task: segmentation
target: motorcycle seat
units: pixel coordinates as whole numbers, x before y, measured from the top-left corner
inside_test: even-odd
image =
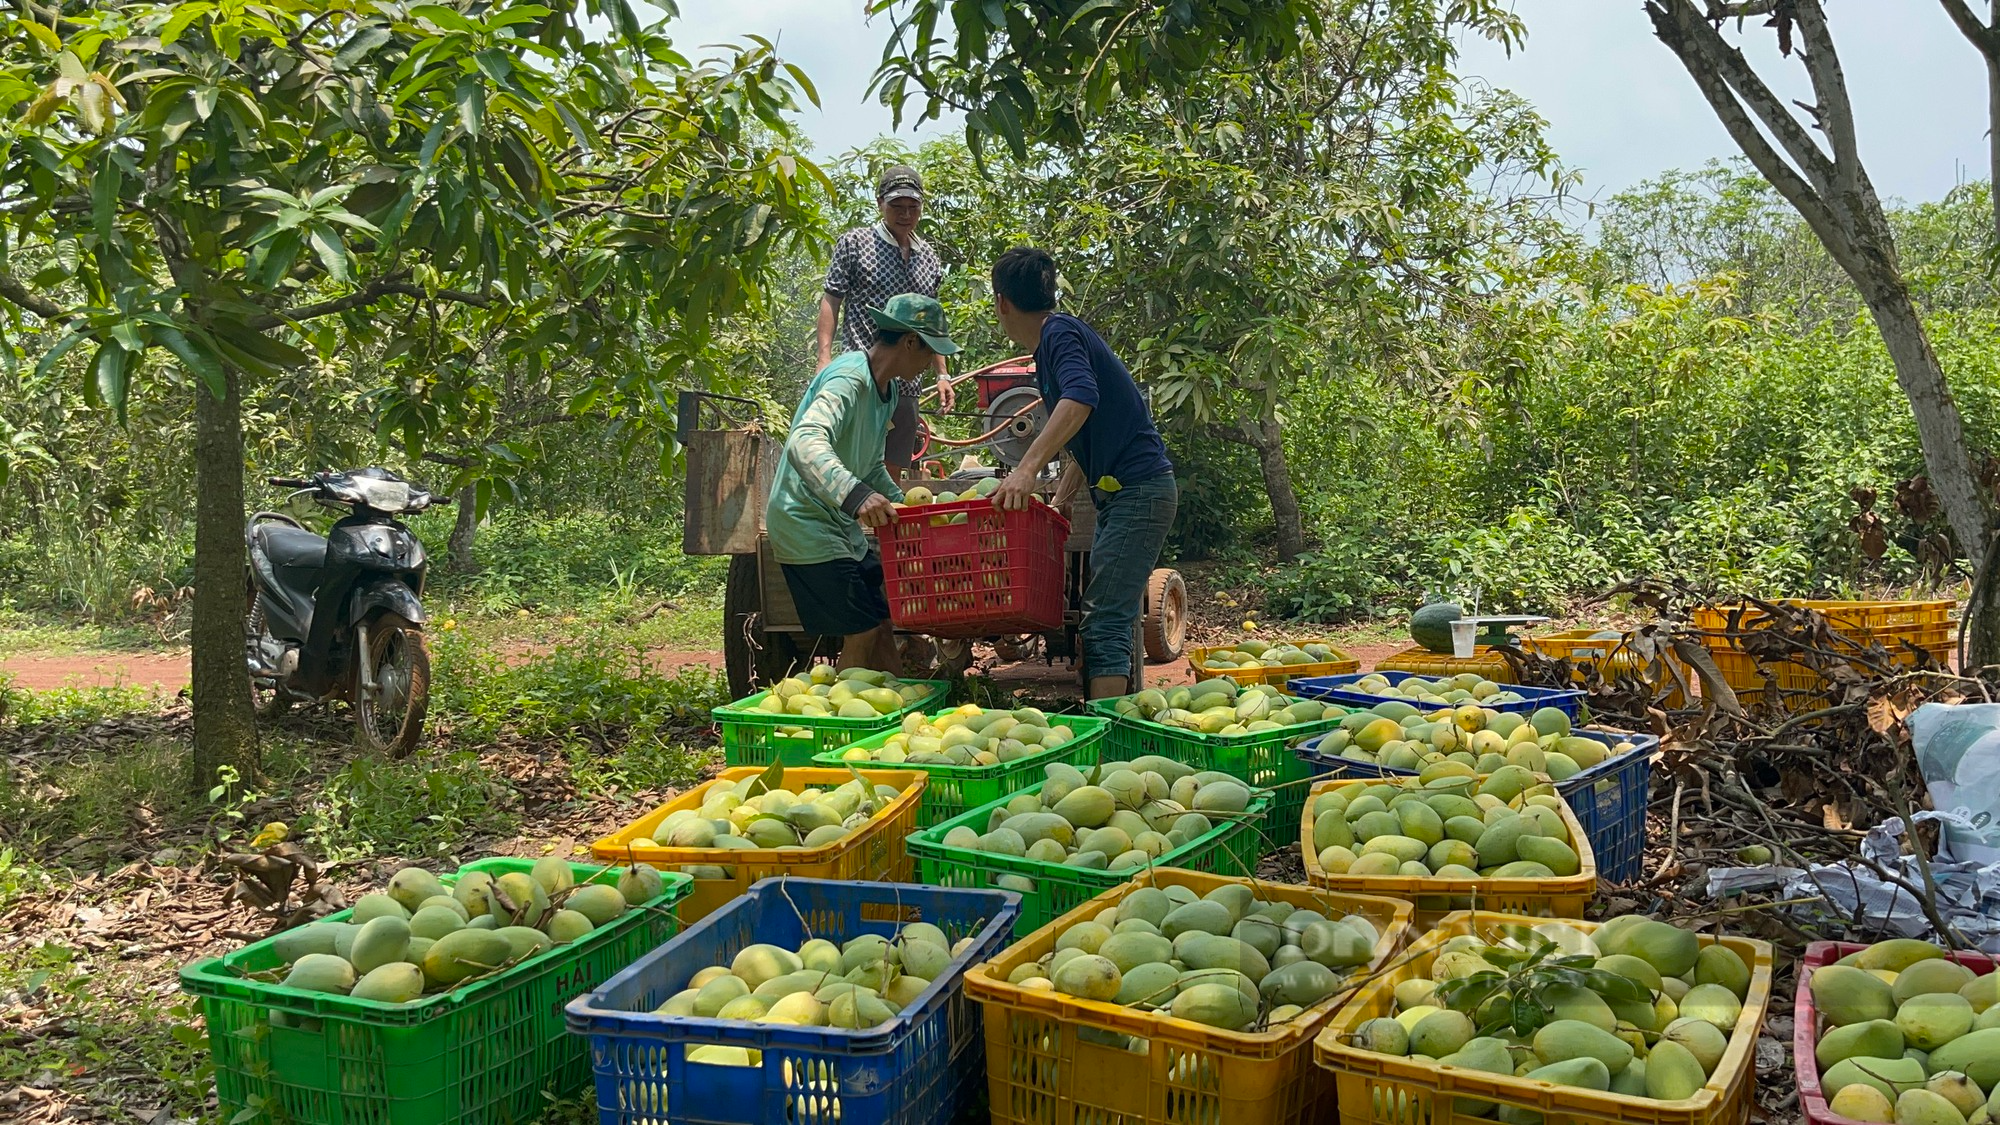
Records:
[[[328,540],[314,533],[279,523],[259,523],[253,532],[259,550],[277,567],[291,569],[319,569],[325,566]]]

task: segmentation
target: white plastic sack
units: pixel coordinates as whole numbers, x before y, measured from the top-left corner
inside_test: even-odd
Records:
[[[1926,704],[1922,705],[1905,720],[1940,829],[1939,861],[1989,865],[2000,862],[2000,704]]]

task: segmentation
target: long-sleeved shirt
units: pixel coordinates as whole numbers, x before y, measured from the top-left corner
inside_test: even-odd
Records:
[[[864,557],[869,542],[855,515],[864,503],[878,493],[896,502],[903,498],[883,464],[884,441],[901,392],[893,383],[885,393],[877,389],[864,351],[848,351],[834,358],[808,385],[794,416],[767,503],[765,525],[775,557],[782,563],[804,565]]]

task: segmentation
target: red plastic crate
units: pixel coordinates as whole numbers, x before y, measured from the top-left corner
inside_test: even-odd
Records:
[[[1832,1112],[1828,1104],[1831,1094],[1822,1089],[1816,1059],[1816,1045],[1821,1031],[1809,988],[1812,971],[1867,948],[1867,944],[1826,941],[1811,942],[1798,966],[1794,1010],[1794,1060],[1800,1107],[1809,1125],[1866,1125],[1862,1122]],[[1946,951],[1945,956],[1982,975],[1995,971],[1996,959],[1975,951]]]
[[[897,522],[877,533],[883,549],[887,593],[893,622],[900,629],[943,637],[971,637],[1051,631],[1062,627],[1065,604],[1064,546],[1070,525],[1060,513],[1037,500],[1023,512],[999,512],[988,498],[971,500],[899,509]],[[939,525],[938,521],[964,514],[964,522]]]

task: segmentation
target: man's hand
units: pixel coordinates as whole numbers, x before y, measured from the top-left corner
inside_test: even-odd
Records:
[[[1025,511],[1035,494],[1038,482],[1036,474],[1027,471],[1023,468],[1016,468],[991,496],[996,506],[1001,511]]]
[[[896,521],[896,510],[892,503],[880,493],[876,493],[863,503],[857,514],[858,521],[865,527],[879,528]]]
[[[941,371],[938,380],[938,403],[940,410],[948,412],[953,409],[955,400],[955,392],[951,381],[947,375]]]

